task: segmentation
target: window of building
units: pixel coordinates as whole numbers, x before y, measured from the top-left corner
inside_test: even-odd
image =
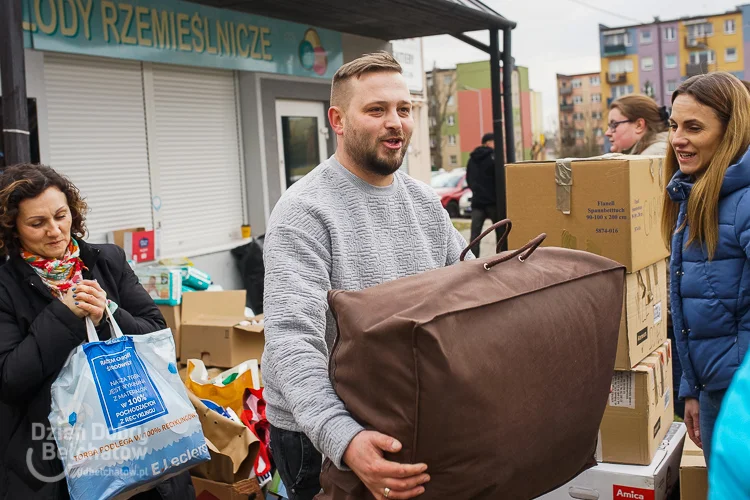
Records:
[[[605,46],[616,46],[621,45],[630,46],[632,45],[632,41],[629,33],[624,33],[604,36],[604,40]]]
[[[455,120],[454,115],[449,115],[447,118],[447,124],[448,126],[452,126],[455,125]]]
[[[634,69],[633,59],[620,59],[616,60],[610,61],[609,66],[609,74],[633,73]]]
[[[602,113],[600,112],[595,111],[593,112],[592,113],[592,118],[595,120],[601,120],[602,118]]]
[[[450,164],[453,165],[457,165],[458,163],[457,155],[450,155]]]
[[[601,84],[600,77],[598,76],[593,76],[595,77],[590,77],[590,85],[593,86],[600,86]]]
[[[698,64],[702,63],[715,64],[715,52],[711,50],[705,51],[698,51],[690,53],[690,64]]]
[[[456,136],[454,135],[449,135],[448,138],[448,144],[454,146],[456,145]]]
[[[736,21],[733,19],[729,19],[724,21],[724,33],[727,34],[734,34],[736,31]]]
[[[595,128],[594,131],[596,137],[600,137],[603,135],[603,131],[602,128]]]
[[[644,71],[649,71],[653,70],[654,66],[654,62],[652,57],[645,57],[641,59],[641,69]]]
[[[585,136],[585,132],[582,130],[576,130],[575,132],[576,138],[582,138]]]
[[[725,61],[728,62],[735,62],[738,60],[737,49],[733,47],[729,48],[725,48]]]
[[[443,77],[443,81],[444,85],[449,86],[451,85],[453,79],[452,75],[444,75]]]
[[[615,99],[622,97],[626,95],[632,94],[634,89],[633,85],[618,85],[612,87],[612,97]]]
[[[677,67],[677,56],[674,54],[667,54],[665,57],[665,68],[671,69]]]
[[[591,98],[591,102],[594,103],[600,103],[601,101],[601,94],[597,93],[596,94],[592,94]]]
[[[453,95],[451,95],[448,97],[447,104],[449,106],[455,105],[454,104],[455,100]]]
[[[652,43],[652,33],[649,29],[648,31],[641,31],[640,34],[640,43],[644,44],[648,44]]]
[[[668,94],[670,94],[677,90],[678,84],[677,80],[669,80],[667,81],[666,90]]]
[[[713,24],[709,22],[703,23],[691,25],[687,27],[688,37],[693,38],[701,38],[713,35]]]
[[[573,101],[574,104],[583,104],[583,96],[574,96]]]
[[[675,41],[676,39],[676,28],[672,27],[668,27],[664,29],[664,40],[667,41]]]
[[[573,80],[572,81],[572,88],[577,89],[575,88],[580,88],[582,87],[582,83],[580,79],[575,79]]]

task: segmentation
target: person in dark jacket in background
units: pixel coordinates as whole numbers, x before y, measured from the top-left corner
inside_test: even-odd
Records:
[[[481,233],[485,220],[489,218],[493,223],[498,222],[497,201],[495,179],[494,138],[494,133],[487,133],[482,138],[482,144],[471,153],[468,161],[466,178],[468,186],[472,191],[471,208],[471,237],[470,241],[474,241]],[[477,258],[480,253],[480,244],[472,246],[472,251]],[[496,238],[500,238],[500,232],[496,231]]]
[[[689,78],[673,93],[670,123],[670,143],[665,164],[667,191],[663,204],[662,233],[671,250],[670,275],[670,292],[673,326],[683,373],[678,397],[685,399],[685,421],[690,438],[703,450],[710,470],[714,426],[727,389],[741,364],[750,344],[750,259],[750,94],[742,82],[730,73],[716,72]]]
[[[128,334],[145,334],[166,328],[164,318],[127,263],[124,251],[113,245],[95,245],[84,242],[86,205],[74,184],[49,167],[34,165],[18,165],[6,169],[0,177],[0,254],[10,257],[0,271],[0,500],[34,499],[63,500],[70,498],[56,444],[50,433],[48,417],[51,407],[51,386],[72,351],[87,340],[85,317],[89,317],[96,326],[101,340],[110,338],[104,307],[109,308],[122,330]],[[188,472],[163,482],[152,490],[137,495],[132,498],[177,500],[196,498]],[[57,451],[50,460],[49,450]]]

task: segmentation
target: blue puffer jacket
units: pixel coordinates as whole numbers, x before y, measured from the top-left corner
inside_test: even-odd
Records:
[[[674,331],[683,372],[679,393],[680,397],[698,397],[700,392],[726,389],[744,358],[750,338],[750,148],[737,163],[728,168],[721,188],[719,204],[719,241],[714,257],[709,262],[706,250],[698,242],[685,247],[689,232],[689,226],[673,235],[670,271],[671,275],[671,303]],[[686,216],[688,201],[694,182],[687,176],[678,171],[666,188],[672,200],[680,204],[677,227],[681,226]]]

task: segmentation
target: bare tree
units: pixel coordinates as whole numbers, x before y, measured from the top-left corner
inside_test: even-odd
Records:
[[[456,84],[455,71],[449,71],[441,72],[433,63],[433,69],[427,83],[428,114],[429,116],[429,130],[431,142],[431,150],[432,164],[438,168],[443,168],[443,147],[447,140],[445,129],[447,117],[447,110],[450,98],[454,94]]]
[[[602,155],[602,148],[597,142],[597,137],[594,129],[590,112],[585,112],[583,118],[584,123],[583,130],[583,137],[576,137],[575,120],[575,116],[572,122],[563,122],[561,117],[560,132],[561,132],[559,152],[559,156],[564,158],[568,157],[583,158]],[[583,139],[583,143],[578,145],[578,139]]]

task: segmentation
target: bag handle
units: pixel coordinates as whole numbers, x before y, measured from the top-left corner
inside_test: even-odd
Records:
[[[114,338],[119,338],[125,336],[115,320],[112,313],[106,305],[105,307],[105,312],[109,321],[109,325]],[[85,320],[87,332],[88,342],[98,342],[99,340],[96,328],[89,316],[85,316]]]
[[[530,241],[520,248],[512,252],[502,256],[492,261],[485,263],[483,267],[487,272],[494,266],[512,259],[517,256],[519,261],[523,263],[541,244],[547,237],[546,233],[543,233]]]
[[[496,249],[496,254],[507,238],[512,228],[512,222],[508,219],[504,219],[492,225],[471,242],[460,254],[460,261],[464,261],[465,257],[472,247],[479,243],[485,236],[502,226],[504,226],[505,230],[502,236],[497,242]]]

